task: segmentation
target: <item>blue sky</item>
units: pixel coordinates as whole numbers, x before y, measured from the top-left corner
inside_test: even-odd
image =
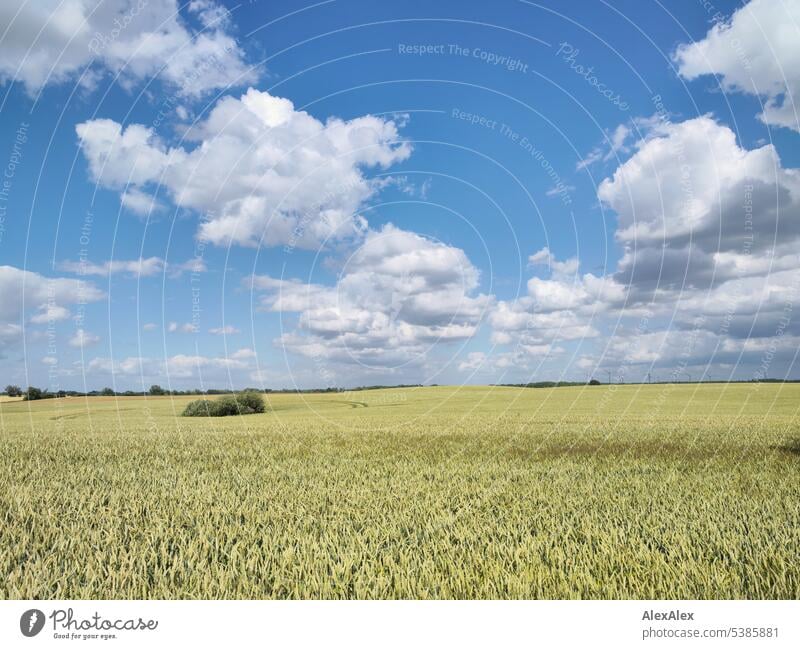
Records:
[[[254,2],[237,5],[210,1],[67,0],[63,3],[8,3],[0,11],[7,35],[0,41],[0,149],[7,180],[1,200],[0,352],[6,382],[60,389],[137,389],[155,382],[174,387],[347,387],[368,383],[484,383],[616,376],[617,380],[796,377],[797,328],[793,318],[800,213],[797,38],[800,2],[686,2],[669,12],[657,2],[485,3]]]

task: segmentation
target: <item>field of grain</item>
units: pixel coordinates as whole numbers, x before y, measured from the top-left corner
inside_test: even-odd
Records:
[[[720,384],[527,389],[481,387],[401,389],[336,394],[271,396],[267,414],[217,419],[177,417],[188,398],[76,398],[0,405],[0,598],[800,598],[800,385]]]

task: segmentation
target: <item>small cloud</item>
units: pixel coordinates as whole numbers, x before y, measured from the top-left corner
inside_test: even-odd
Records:
[[[167,326],[167,331],[170,333],[174,333],[178,331],[185,334],[195,334],[199,331],[198,326],[189,322],[185,322],[181,324],[174,322],[170,322]]]
[[[209,329],[209,333],[216,335],[226,335],[237,334],[241,331],[235,327],[231,325],[226,325],[226,326],[214,328]]]
[[[559,185],[554,186],[545,192],[546,196],[550,197],[554,197],[559,196],[563,194],[567,194],[575,190],[577,188],[572,185],[559,184]]]
[[[630,151],[630,147],[626,143],[632,132],[630,128],[624,124],[619,124],[613,132],[606,131],[604,141],[598,146],[592,149],[587,156],[576,164],[576,170],[580,171],[600,161],[607,162],[613,158]]]
[[[509,333],[496,331],[491,334],[490,340],[492,344],[499,345],[503,345],[512,343],[512,337]]]
[[[167,331],[171,333],[179,332],[186,333],[198,333],[198,327],[194,324],[190,323],[186,323],[180,324],[176,322],[170,322],[167,327]]]
[[[143,326],[143,330],[146,331],[152,331],[156,329],[157,329],[157,325],[154,323],[145,323]]]
[[[108,276],[114,274],[124,273],[131,277],[143,277],[152,276],[162,272],[165,267],[165,263],[159,256],[132,260],[112,260],[101,263],[93,263],[86,261],[65,261],[58,264],[60,270],[84,276],[92,275],[97,276]]]
[[[576,165],[576,170],[580,171],[590,166],[603,159],[603,154],[601,148],[595,148],[584,158],[578,161]]]
[[[69,339],[68,344],[73,347],[79,348],[83,348],[97,344],[100,340],[100,337],[90,332],[88,332],[82,329],[78,329],[73,336]]]
[[[175,278],[181,276],[184,272],[193,273],[202,273],[207,271],[207,266],[202,258],[202,257],[197,256],[181,263],[170,263],[166,266],[170,277]]]
[[[30,318],[30,322],[34,324],[45,324],[50,322],[66,320],[70,314],[69,310],[62,306],[54,304],[45,304],[40,307],[40,312]]]
[[[473,371],[478,369],[486,362],[486,354],[482,352],[470,352],[468,355],[466,360],[461,362],[458,367],[459,371]]]
[[[152,214],[157,213],[165,209],[164,205],[157,201],[154,197],[147,193],[135,188],[130,188],[120,196],[120,201],[123,207],[128,210],[139,216],[148,216]]]

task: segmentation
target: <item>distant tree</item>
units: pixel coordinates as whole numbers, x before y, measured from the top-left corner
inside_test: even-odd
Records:
[[[589,385],[601,385],[600,381],[596,379],[592,379],[589,381]]]
[[[13,385],[8,385],[5,389],[6,394],[10,397],[17,397],[23,395],[23,391],[19,386]]]
[[[166,394],[166,392],[161,386],[157,385],[151,385],[148,393],[152,396],[162,396]]]
[[[105,387],[101,390],[100,395],[103,396],[115,396],[115,392],[112,388],[106,387]]]
[[[30,401],[39,400],[45,397],[44,393],[41,389],[31,386],[27,390],[24,396],[25,400]]]

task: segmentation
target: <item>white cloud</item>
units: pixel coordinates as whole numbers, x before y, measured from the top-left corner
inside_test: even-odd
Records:
[[[781,126],[800,131],[798,108],[800,104],[800,48],[797,44],[800,39],[800,0],[754,0],[736,10],[728,22],[715,24],[701,41],[680,45],[674,55],[681,76],[690,80],[706,75],[717,75],[726,90],[743,92],[766,98],[766,104],[760,118],[767,124]]]
[[[240,330],[235,327],[231,325],[226,325],[226,326],[214,328],[209,329],[209,333],[216,335],[230,335],[240,333]]]
[[[635,154],[617,169],[614,175],[601,183],[598,194],[618,215],[617,240],[626,248],[615,277],[620,283],[632,285],[650,295],[656,287],[663,291],[679,291],[688,288],[706,288],[713,282],[718,284],[746,273],[756,273],[794,266],[800,226],[800,173],[795,169],[784,169],[774,147],[767,145],[750,151],[740,147],[732,131],[706,115],[677,124],[666,122],[653,129],[652,137],[638,144]]]
[[[184,262],[177,264],[170,262],[167,266],[170,276],[175,277],[180,275],[185,272],[192,274],[202,273],[207,271],[207,265],[202,257],[195,257]]]
[[[580,171],[601,161],[607,162],[613,158],[617,158],[630,150],[627,144],[628,139],[632,132],[630,128],[624,124],[620,124],[612,131],[606,131],[604,134],[604,140],[602,144],[594,148],[582,159],[576,164],[576,170]]]
[[[95,334],[88,332],[83,329],[77,329],[74,335],[69,339],[68,344],[73,347],[79,348],[83,348],[97,344],[100,340],[100,337]]]
[[[334,117],[322,122],[305,112],[295,110],[291,101],[250,88],[241,98],[225,97],[218,101],[205,121],[193,127],[187,137],[200,143],[194,149],[170,148],[149,128],[134,123],[124,128],[110,119],[97,119],[77,125],[77,132],[93,178],[108,188],[131,192],[158,185],[177,205],[203,212],[204,217],[197,236],[216,244],[281,245],[314,249],[327,241],[361,236],[367,224],[357,211],[382,185],[363,176],[364,167],[387,167],[410,156],[411,146],[400,139],[396,122],[369,115],[345,121]]]
[[[223,370],[247,370],[250,366],[245,360],[229,357],[210,357],[199,355],[185,355],[179,354],[167,358],[166,363],[166,372],[170,377],[179,378],[185,378],[198,377],[202,376],[205,371]]]
[[[59,270],[84,276],[108,276],[114,274],[125,274],[132,278],[155,276],[166,272],[173,278],[181,275],[185,272],[198,273],[207,271],[205,263],[201,258],[193,258],[181,263],[168,263],[159,257],[151,257],[132,260],[112,260],[101,263],[96,263],[85,261],[65,261],[58,264]]]
[[[157,137],[153,129],[137,124],[132,124],[124,128],[118,123],[109,119],[97,119],[76,125],[76,131],[80,139],[80,145],[88,161],[91,176],[108,188],[123,189],[127,192],[138,191],[137,186],[157,179],[170,161],[171,153]],[[185,152],[178,150],[173,155],[180,160],[185,159]]]
[[[487,357],[484,352],[470,352],[467,356],[466,360],[461,362],[458,367],[459,371],[474,371],[480,369],[486,361]]]
[[[529,256],[529,264],[533,267],[545,267],[549,277],[531,277],[527,283],[527,293],[514,300],[501,301],[492,309],[489,319],[492,329],[491,342],[497,345],[513,345],[519,354],[531,356],[560,353],[564,349],[556,344],[560,341],[570,341],[597,337],[600,333],[596,327],[595,319],[608,310],[624,303],[625,289],[610,277],[599,277],[589,273],[580,276],[578,259],[573,257],[561,262],[546,247]]]
[[[92,275],[99,276],[105,276],[124,273],[134,277],[143,277],[152,276],[163,272],[165,267],[164,261],[156,256],[134,260],[117,260],[107,261],[101,264],[79,261],[66,261],[58,264],[58,268],[63,271],[86,276]]]
[[[152,331],[157,329],[157,325],[154,323],[145,323],[143,326],[143,330],[146,331]]]
[[[182,95],[195,96],[211,90],[254,82],[256,74],[246,66],[244,52],[230,32],[231,23],[224,14],[222,7],[213,2],[191,3],[185,15],[181,17],[177,0],[105,0],[99,3],[87,0],[5,0],[0,5],[0,22],[5,29],[0,45],[0,81],[20,81],[32,94],[48,83],[64,83],[78,80],[84,70],[83,85],[93,85],[102,74],[119,75],[118,81],[126,87],[157,76]],[[189,26],[193,19],[202,23],[197,30]]]
[[[211,0],[190,0],[188,6],[188,10],[196,15],[202,24],[206,26],[223,26],[232,20],[231,12],[225,7]]]
[[[15,268],[11,266],[0,266],[0,327],[2,331],[1,339],[9,339],[15,333],[22,334],[21,324],[26,316],[31,324],[38,325],[64,320],[70,317],[69,305],[94,302],[103,298],[104,294],[91,283],[67,278],[48,278],[36,273]]]
[[[691,236],[698,244],[716,246],[720,221],[720,208],[733,208],[729,201],[735,201],[736,208],[743,210],[745,185],[754,185],[754,191],[762,190],[774,196],[777,190],[786,193],[786,198],[793,202],[800,198],[800,178],[795,170],[783,170],[774,146],[768,145],[750,151],[738,146],[734,132],[706,115],[679,123],[666,122],[655,128],[652,137],[640,142],[634,155],[617,169],[612,178],[604,180],[599,187],[598,195],[617,212],[619,219],[617,238],[620,242],[661,243],[666,239],[672,244],[688,242]],[[754,225],[762,231],[770,225],[774,226],[776,207],[764,199],[759,211],[768,210],[766,215],[759,214]],[[743,217],[736,220],[734,232],[723,231],[722,245],[728,247],[730,237],[742,242]],[[771,241],[758,242],[770,246]]]
[[[168,384],[172,385],[173,381],[186,381],[185,385],[198,387],[200,381],[214,381],[217,385],[221,382],[227,383],[230,373],[244,380],[255,368],[251,361],[252,357],[246,354],[223,357],[178,354],[161,358],[131,356],[121,359],[98,357],[88,362],[85,368],[88,374],[112,374],[119,377],[142,378],[147,382],[168,379]]]
[[[55,304],[45,304],[40,306],[36,315],[30,317],[29,321],[33,324],[46,324],[50,322],[56,322],[68,319],[70,315],[70,311],[66,307]]]
[[[602,368],[643,365],[671,368],[679,374],[692,371],[697,379],[709,361],[735,368],[741,363],[754,365],[781,362],[786,369],[795,350],[785,341],[800,337],[800,324],[790,317],[800,289],[797,251],[800,246],[800,171],[784,167],[772,145],[749,150],[741,147],[730,129],[706,115],[679,123],[651,122],[647,137],[633,145],[633,155],[599,186],[599,197],[618,214],[615,236],[624,249],[615,270],[604,276],[578,273],[577,259],[558,261],[547,248],[530,256],[531,266],[549,268],[550,277],[531,276],[524,296],[497,304],[490,317],[493,343],[512,346],[519,355],[559,340],[580,340],[581,350],[591,347]],[[583,354],[575,365],[579,370],[593,367],[591,357]]]
[[[183,323],[181,324],[173,321],[168,324],[167,329],[169,333],[181,332],[182,333],[197,333],[198,329],[196,325],[192,323]]]
[[[570,185],[561,184],[552,187],[545,192],[545,196],[552,197],[559,196],[563,194],[568,194],[571,192],[575,191],[576,187],[574,185]]]
[[[340,362],[392,368],[410,361],[422,362],[430,348],[439,343],[463,341],[474,335],[480,321],[492,302],[491,296],[476,294],[480,275],[462,250],[427,239],[417,234],[388,225],[379,231],[370,231],[362,244],[347,261],[336,285],[331,287],[311,283],[260,276],[252,278],[253,289],[264,292],[261,303],[265,310],[299,313],[299,328],[280,337],[278,343],[289,350],[310,358],[325,358]]]
[[[149,216],[164,210],[164,206],[151,195],[136,188],[131,188],[120,194],[120,201],[125,208],[140,216]]]

